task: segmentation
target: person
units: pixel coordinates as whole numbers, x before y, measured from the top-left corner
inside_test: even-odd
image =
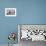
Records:
[[[13,39],[14,41],[16,37],[16,34],[14,33],[10,33],[8,37],[9,40]]]

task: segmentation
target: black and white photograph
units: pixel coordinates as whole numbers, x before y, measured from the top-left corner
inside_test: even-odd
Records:
[[[31,46],[33,44],[34,46],[34,42],[36,44],[40,43],[38,44],[45,42],[46,42],[46,25],[37,25],[25,24],[21,24],[19,25],[18,26],[18,36],[20,44],[20,46]]]
[[[16,8],[5,8],[5,16],[16,16]]]

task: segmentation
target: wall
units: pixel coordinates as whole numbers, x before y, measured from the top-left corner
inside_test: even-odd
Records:
[[[0,44],[7,44],[8,42],[7,35],[8,37],[9,32],[17,32],[15,33],[19,32],[17,30],[17,24],[46,24],[46,0],[0,0]],[[4,11],[5,13],[5,8],[9,8],[10,7],[17,8],[17,16],[15,17],[5,17]],[[16,41],[17,43],[17,40]]]

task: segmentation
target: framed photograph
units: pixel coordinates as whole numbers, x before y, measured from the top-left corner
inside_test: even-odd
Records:
[[[5,8],[5,16],[16,16],[16,8]]]
[[[38,41],[46,41],[46,25],[42,24],[19,24],[18,27],[18,37],[19,39],[18,40],[19,42],[25,40]]]

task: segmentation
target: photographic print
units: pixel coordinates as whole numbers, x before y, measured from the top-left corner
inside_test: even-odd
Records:
[[[20,44],[20,46],[31,46],[33,44],[34,46],[34,42],[37,46],[37,44],[42,45],[40,43],[44,44],[42,43],[45,42],[46,42],[46,25],[37,25],[31,24],[33,25],[29,24],[19,24],[18,27],[18,40]]]
[[[16,16],[16,8],[5,8],[5,16]]]
[[[24,24],[26,25],[22,24],[24,25],[19,25],[20,29],[19,32],[20,30],[20,40],[25,39],[25,40],[38,41],[46,41],[46,25],[28,25]]]

